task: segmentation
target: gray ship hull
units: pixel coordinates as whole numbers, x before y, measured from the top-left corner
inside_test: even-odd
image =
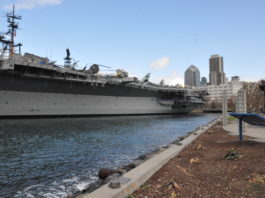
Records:
[[[165,93],[158,90],[148,88],[143,86],[116,84],[104,84],[93,82],[87,82],[75,80],[69,80],[33,75],[26,75],[15,72],[8,72],[0,72],[0,118],[7,117],[34,117],[38,116],[43,117],[55,116],[59,117],[72,116],[88,116],[111,115],[133,115],[156,114],[164,114],[187,113],[198,107],[200,104],[185,101],[178,103],[177,107],[170,106],[157,101]]]
[[[0,91],[0,117],[46,116],[81,116],[104,115],[129,115],[152,114],[162,114],[183,113],[187,113],[197,107],[195,106],[189,106],[184,108],[172,109],[171,106],[165,106],[158,103],[156,97],[132,97],[110,96],[89,95],[71,94],[65,94],[30,92],[6,91]]]

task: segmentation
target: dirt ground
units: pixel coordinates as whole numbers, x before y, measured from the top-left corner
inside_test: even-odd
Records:
[[[265,143],[261,143],[250,140],[247,136],[243,142],[238,142],[238,136],[230,136],[222,129],[219,122],[201,135],[191,144],[181,151],[178,156],[171,160],[155,174],[144,184],[129,197],[134,198],[156,198],[201,197],[205,198],[210,197],[219,197],[217,198],[229,197],[233,198],[238,197],[242,198],[249,197],[265,197]]]

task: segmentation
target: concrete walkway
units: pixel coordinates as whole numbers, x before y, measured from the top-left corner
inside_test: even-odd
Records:
[[[252,137],[254,141],[263,142],[265,142],[265,127],[254,126],[252,125],[247,124],[246,128],[246,132],[242,134],[245,135]],[[236,121],[232,121],[234,122],[230,122],[227,126],[223,127],[230,135],[235,135],[239,136],[238,122]]]

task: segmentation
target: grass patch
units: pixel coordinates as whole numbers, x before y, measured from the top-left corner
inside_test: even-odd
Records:
[[[231,121],[238,119],[232,116],[231,116],[227,118],[230,122]]]

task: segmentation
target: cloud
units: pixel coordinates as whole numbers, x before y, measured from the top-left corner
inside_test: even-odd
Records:
[[[48,5],[58,5],[62,3],[64,1],[62,0],[18,0],[16,1],[18,2],[14,3],[16,7],[16,9],[31,9],[37,7],[42,7]],[[12,8],[13,5],[11,4],[7,5],[6,4],[5,8],[8,9]]]
[[[167,76],[163,78],[165,80],[165,84],[168,85],[175,85],[179,84],[183,86],[184,84],[184,78],[181,76],[177,75],[177,73],[175,72],[173,72]]]
[[[170,60],[168,57],[164,57],[160,59],[152,62],[150,63],[150,67],[154,69],[162,69],[164,68],[169,64]]]

